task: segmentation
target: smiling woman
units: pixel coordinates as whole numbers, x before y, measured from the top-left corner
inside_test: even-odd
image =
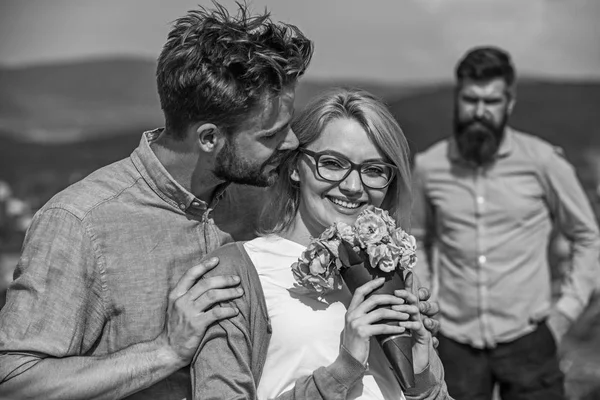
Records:
[[[196,358],[195,365],[198,398],[231,398],[286,399],[351,399],[374,400],[403,399],[447,399],[442,365],[433,348],[431,335],[423,325],[417,296],[409,290],[396,290],[392,293],[374,293],[384,283],[384,279],[375,279],[360,286],[352,293],[346,285],[340,285],[330,292],[316,294],[293,290],[297,287],[292,266],[311,245],[311,238],[319,236],[334,223],[342,222],[352,226],[367,207],[374,206],[390,211],[395,223],[405,223],[410,213],[410,179],[408,145],[402,131],[383,103],[364,90],[336,89],[315,98],[293,121],[292,129],[297,135],[300,147],[283,161],[277,184],[271,188],[271,200],[263,211],[264,235],[250,241],[227,245],[209,256],[217,256],[222,260],[215,273],[238,272],[243,278],[244,297],[233,301],[240,314],[227,324],[210,328]],[[380,346],[370,344],[374,335],[402,333],[411,329],[414,338],[406,350],[412,351],[415,385],[404,392]]]
[[[372,95],[362,90],[342,89],[335,89],[316,98],[295,118],[292,127],[298,138],[300,148],[306,150],[290,154],[291,159],[282,165],[280,176],[288,176],[292,179],[279,179],[273,193],[279,194],[272,197],[270,205],[266,207],[262,220],[264,233],[275,233],[289,228],[296,217],[303,213],[300,207],[302,197],[310,195],[301,187],[309,183],[303,183],[298,174],[310,157],[302,156],[307,151],[332,151],[355,163],[376,161],[375,166],[390,168],[395,178],[378,189],[369,188],[361,193],[356,193],[357,183],[364,183],[365,169],[359,174],[352,170],[343,182],[333,185],[317,173],[316,164],[313,176],[317,181],[332,188],[328,202],[337,200],[362,205],[354,210],[357,214],[362,211],[367,199],[376,201],[375,205],[388,209],[402,226],[408,227],[410,215],[411,193],[409,157],[409,147],[401,128],[384,104]],[[325,229],[316,225],[314,230]],[[326,226],[333,221],[327,221]]]
[[[384,164],[385,157],[372,142],[364,128],[353,117],[340,117],[328,122],[319,138],[307,146],[310,150],[304,149],[300,152],[309,157],[300,157],[296,166],[291,173],[291,179],[300,186],[300,199],[297,217],[301,219],[308,228],[311,236],[315,237],[326,228],[336,222],[353,223],[359,213],[369,204],[380,207],[386,195],[392,168]],[[364,183],[371,175],[368,170],[377,169],[378,164],[380,171],[389,170],[387,174],[383,172],[374,175],[380,177],[375,182],[380,181],[379,187],[370,187]]]

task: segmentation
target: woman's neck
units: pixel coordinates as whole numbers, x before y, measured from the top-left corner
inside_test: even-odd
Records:
[[[302,245],[307,246],[313,238],[318,236],[321,232],[318,233],[313,229],[311,234],[311,231],[303,219],[300,211],[298,211],[293,221],[289,227],[285,230],[280,233],[280,236],[286,239],[293,241]]]

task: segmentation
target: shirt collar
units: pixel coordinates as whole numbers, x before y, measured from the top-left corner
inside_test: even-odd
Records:
[[[505,133],[497,153],[496,158],[499,159],[504,158],[508,156],[512,153],[513,149],[514,140],[513,139],[514,134],[512,128],[506,126]],[[455,137],[451,136],[449,140],[448,151],[448,156],[452,162],[465,162],[462,157],[458,149]]]
[[[174,206],[184,211],[191,207],[202,212],[210,207],[205,201],[199,199],[178,183],[169,173],[157,158],[150,146],[151,142],[162,133],[164,128],[158,128],[153,130],[144,132],[139,145],[134,151],[131,156],[132,161],[142,176],[155,192],[164,200]],[[215,198],[210,205],[212,209],[221,197],[229,183],[224,183],[217,188]]]

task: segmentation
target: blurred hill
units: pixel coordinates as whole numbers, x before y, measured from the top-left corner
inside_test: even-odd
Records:
[[[115,136],[129,130],[158,126],[163,123],[155,81],[156,62],[143,59],[104,59],[98,60],[28,67],[16,69],[0,68],[0,130],[3,136],[9,135],[25,141],[56,143],[77,141],[96,137]],[[411,88],[400,88],[390,84],[354,83],[384,98],[397,98],[411,92]],[[297,92],[296,105],[302,107],[307,100],[328,87],[336,85],[334,81],[325,83],[302,81]]]
[[[115,132],[122,132],[148,125],[159,124],[161,119],[158,97],[155,90],[154,63],[142,60],[128,59],[116,59],[28,67],[17,69],[0,69],[0,131],[22,140],[40,142],[67,142],[87,139],[91,137],[110,136]]]
[[[9,182],[16,194],[32,203],[44,202],[54,193],[97,168],[127,156],[138,143],[141,131],[163,125],[155,84],[153,61],[134,59],[110,59],[73,63],[0,70],[0,179]],[[564,148],[569,159],[578,166],[585,165],[580,153],[600,145],[600,82],[567,83],[536,81],[522,81],[518,89],[518,102],[512,123],[516,127],[536,134]],[[300,108],[313,96],[331,86],[345,85],[362,87],[385,99],[406,133],[413,151],[421,151],[434,142],[450,134],[452,114],[452,86],[409,87],[358,82],[313,82],[304,79],[298,88],[296,105]],[[580,173],[591,176],[582,166]]]

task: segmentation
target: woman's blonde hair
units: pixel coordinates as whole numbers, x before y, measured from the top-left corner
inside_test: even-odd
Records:
[[[398,172],[389,188],[382,205],[404,229],[409,229],[411,206],[411,183],[409,153],[409,146],[402,130],[382,100],[361,89],[337,88],[316,96],[294,119],[291,126],[299,141],[299,147],[305,147],[319,138],[325,127],[332,119],[349,118],[358,122],[367,133],[370,139],[385,156],[386,161],[397,166]],[[300,187],[289,177],[296,167],[299,151],[292,151],[282,164],[278,181],[269,190],[269,197],[262,212],[259,232],[263,234],[282,232],[290,227],[298,211],[300,199]]]

